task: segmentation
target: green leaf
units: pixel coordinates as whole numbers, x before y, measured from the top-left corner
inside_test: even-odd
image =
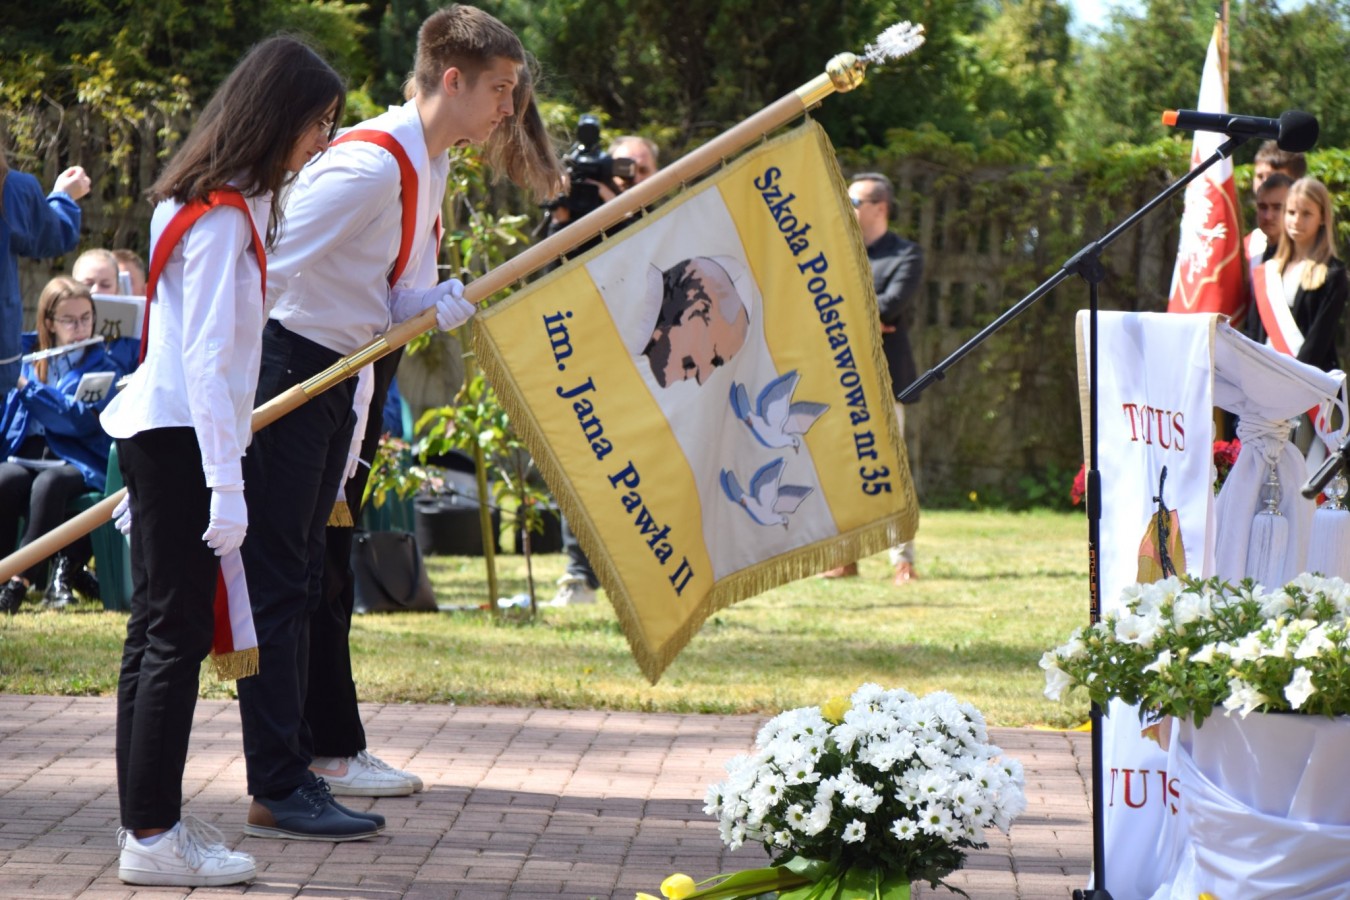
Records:
[[[788,895],[781,892],[812,882],[784,867],[768,867],[734,873],[710,887],[701,889],[686,896],[691,900],[736,900],[778,890],[781,898]]]

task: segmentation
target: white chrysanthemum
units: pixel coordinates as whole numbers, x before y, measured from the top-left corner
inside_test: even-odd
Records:
[[[860,810],[866,813],[874,812],[882,799],[869,786],[855,783],[842,793],[841,801],[844,806]]]
[[[846,713],[844,722],[834,727],[831,736],[841,753],[847,755],[853,752],[854,748],[858,741],[866,736],[866,732],[858,725],[849,721]]]
[[[792,786],[814,783],[820,780],[821,776],[814,766],[813,761],[807,760],[798,760],[782,771],[787,785]]]
[[[936,745],[920,746],[915,754],[924,765],[934,769],[945,767],[949,759],[949,754],[940,746]]]
[[[955,822],[951,812],[939,803],[933,802],[925,805],[919,814],[918,820],[920,829],[926,833],[948,840],[954,837],[955,829]]]
[[[1290,683],[1285,687],[1284,692],[1293,709],[1299,709],[1317,690],[1313,684],[1311,671],[1301,665],[1294,670]]]
[[[705,803],[703,810],[706,815],[715,817],[721,814],[723,801],[722,788],[721,784],[714,784],[709,787],[705,794]]]
[[[897,801],[903,805],[912,809],[917,808],[923,801],[923,795],[918,787],[916,778],[915,783],[902,785],[896,792],[894,796]]]
[[[774,832],[768,839],[775,847],[784,848],[791,846],[793,839],[791,832],[784,830],[779,830]]]
[[[944,796],[951,787],[950,782],[941,772],[930,770],[921,774],[918,783],[921,796],[928,799]]]
[[[807,815],[802,831],[808,836],[814,836],[820,834],[829,825],[833,809],[832,804],[827,801],[815,804]]]
[[[856,843],[861,841],[865,838],[866,832],[866,823],[859,820],[854,820],[847,825],[843,831],[842,840],[846,843]]]
[[[762,776],[747,796],[751,817],[758,820],[762,820],[766,812],[771,809],[784,798],[785,781],[777,772],[770,772]]]
[[[914,839],[920,832],[919,824],[915,819],[909,818],[901,818],[893,822],[890,831],[897,838],[902,841],[908,841]]]
[[[785,813],[784,817],[787,825],[792,829],[798,831],[804,831],[807,822],[808,814],[806,809],[800,804],[792,804]]]

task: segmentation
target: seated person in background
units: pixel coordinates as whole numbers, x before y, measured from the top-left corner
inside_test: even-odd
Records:
[[[28,521],[21,545],[26,545],[65,521],[69,502],[84,492],[105,490],[110,440],[99,425],[98,414],[106,406],[123,371],[104,350],[102,342],[24,362],[16,388],[8,392],[0,420],[0,435],[4,435],[0,466],[0,545],[7,553],[15,547],[20,516]],[[24,335],[27,348],[47,351],[89,340],[95,331],[94,303],[87,288],[70,278],[58,277],[49,282],[40,296],[37,312],[38,333]],[[80,541],[58,554],[43,606],[58,609],[72,601],[71,588],[97,598],[97,583],[82,565],[89,556],[87,538],[79,551]],[[14,613],[46,565],[42,562],[0,587],[0,612]]]
[[[76,260],[71,271],[71,278],[84,285],[94,294],[119,294],[118,263],[112,252],[105,249],[97,248],[84,251]]]
[[[120,248],[110,251],[117,262],[119,273],[119,280],[123,281],[121,293],[136,296],[144,296],[146,285],[146,270],[144,262],[138,254],[129,249]]]

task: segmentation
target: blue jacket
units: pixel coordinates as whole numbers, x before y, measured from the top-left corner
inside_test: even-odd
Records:
[[[91,490],[104,491],[111,439],[103,430],[97,416],[107,405],[116,391],[116,380],[126,374],[126,369],[105,349],[106,345],[93,345],[75,353],[79,357],[70,370],[62,374],[54,386],[38,382],[32,362],[23,364],[23,375],[30,380],[22,389],[11,389],[6,397],[0,423],[4,444],[0,451],[0,460],[8,459],[29,434],[33,422],[42,424],[47,442],[53,452],[79,469]],[[113,372],[114,384],[103,397],[94,402],[82,402],[73,395],[84,373]],[[35,344],[35,335],[26,332],[22,337],[26,351]],[[120,339],[134,344],[133,339]]]
[[[18,257],[42,259],[60,256],[75,250],[80,237],[81,209],[65,192],[55,192],[45,197],[36,178],[26,173],[10,170],[4,181],[0,205],[0,284],[0,360],[9,360],[21,354],[22,304],[18,273]],[[11,363],[0,363],[0,391],[12,388],[16,382],[20,367],[17,360]]]

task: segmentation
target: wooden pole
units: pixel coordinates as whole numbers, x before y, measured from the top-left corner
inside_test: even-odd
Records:
[[[835,91],[848,91],[862,83],[866,62],[849,52],[833,57],[824,72],[578,220],[466,285],[464,298],[476,304],[534,272],[726,160],[750,144],[797,117]],[[404,346],[415,337],[436,327],[435,308],[428,308],[301,384],[294,386],[253,411],[252,429],[256,432],[385,355]],[[112,511],[125,493],[125,487],[0,561],[0,583],[9,580],[109,520]]]

